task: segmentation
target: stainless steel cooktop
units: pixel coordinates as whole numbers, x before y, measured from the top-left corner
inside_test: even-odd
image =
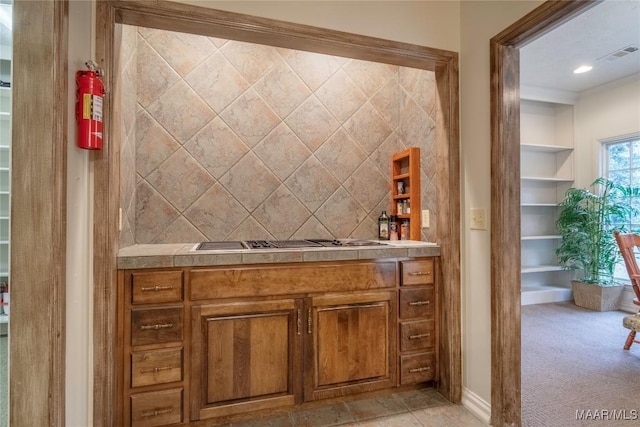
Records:
[[[387,244],[368,240],[348,239],[303,239],[299,240],[258,240],[236,241],[212,241],[200,243],[195,250],[219,250],[242,249],[266,249],[289,248],[335,247],[352,247],[383,246]]]

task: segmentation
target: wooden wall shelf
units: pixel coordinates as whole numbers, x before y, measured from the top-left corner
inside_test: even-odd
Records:
[[[392,157],[391,163],[392,177],[392,190],[391,188],[392,199],[391,214],[398,216],[399,228],[399,236],[402,222],[405,221],[409,224],[408,240],[421,240],[421,206],[420,199],[421,195],[420,178],[420,149],[416,147],[410,147],[402,151],[395,153]],[[409,208],[409,212],[405,211],[407,204]]]

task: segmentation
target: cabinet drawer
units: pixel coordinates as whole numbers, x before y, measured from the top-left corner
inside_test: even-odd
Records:
[[[424,259],[426,260],[408,261],[402,262],[402,285],[406,286],[409,285],[415,285],[430,284],[434,283],[434,266],[433,259]]]
[[[400,359],[400,379],[401,385],[413,384],[428,381],[435,378],[435,358],[433,352],[425,352],[416,354],[401,356]]]
[[[183,311],[182,307],[177,307],[173,308],[131,309],[131,343],[133,346],[181,341],[183,337]]]
[[[183,297],[182,271],[159,271],[157,272],[141,272],[132,274],[132,304],[142,304],[171,302],[181,302]]]
[[[177,349],[155,350],[132,353],[131,360],[131,379],[132,387],[137,387],[178,381],[182,381],[182,348],[175,348]]]
[[[434,289],[433,285],[428,287],[420,288],[404,288],[399,290],[399,315],[402,319],[418,317],[422,317],[433,318],[435,305],[434,296]]]
[[[162,391],[137,394],[131,396],[131,423],[133,427],[147,427],[173,424],[182,422],[182,388]]]
[[[433,347],[434,343],[434,320],[422,320],[418,321],[400,322],[400,352],[423,349]]]
[[[190,273],[190,297],[191,301],[225,298],[268,296],[299,293],[371,290],[395,287],[397,270],[396,261],[386,261],[372,262],[364,261],[349,263],[338,263],[334,262],[301,264],[293,266],[249,267],[233,268],[193,268]]]

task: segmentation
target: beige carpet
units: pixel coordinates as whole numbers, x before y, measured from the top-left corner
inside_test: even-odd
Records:
[[[620,312],[595,312],[577,307],[571,302],[522,306],[522,416],[523,426],[539,427],[602,426],[640,426],[640,344],[634,344],[628,352],[622,348],[628,332],[622,325],[622,318],[630,313]],[[585,416],[587,420],[577,420],[577,411]]]

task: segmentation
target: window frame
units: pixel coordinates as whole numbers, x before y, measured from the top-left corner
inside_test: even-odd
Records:
[[[639,159],[638,167],[633,167],[631,162],[634,157],[633,147],[632,143],[636,141],[640,141],[640,132],[631,133],[597,140],[600,144],[600,175],[609,178],[610,168],[610,150],[613,145],[629,144],[630,157],[628,170],[629,176],[629,181],[631,184],[631,171],[635,169],[640,169],[640,153],[635,157]],[[618,280],[625,283],[630,283],[623,260],[621,260],[616,267],[614,273],[614,279]],[[628,222],[629,230],[637,232],[640,230],[640,222]]]

